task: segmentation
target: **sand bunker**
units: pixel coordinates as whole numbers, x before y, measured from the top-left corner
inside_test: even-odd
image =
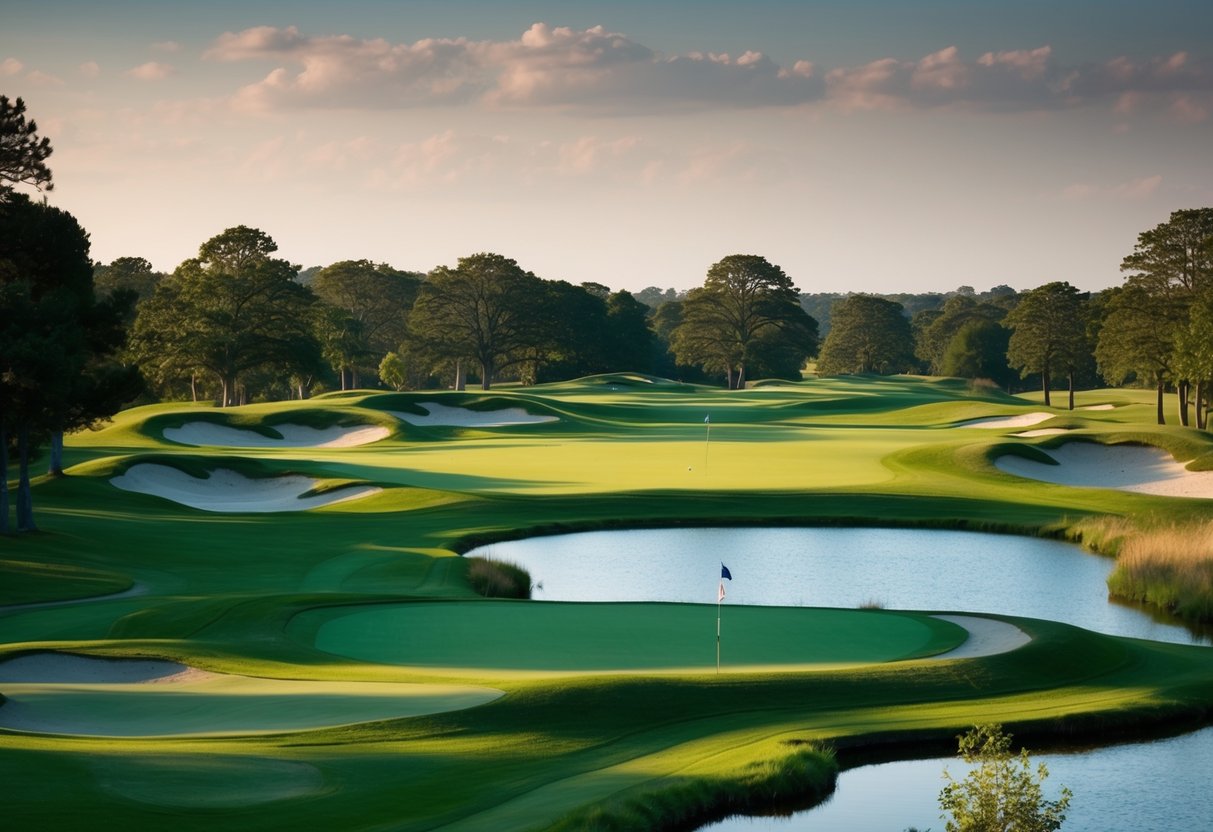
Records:
[[[335,448],[352,447],[372,443],[385,438],[391,433],[387,428],[378,426],[336,426],[320,429],[291,424],[274,425],[273,429],[282,435],[282,439],[275,439],[250,430],[240,429],[210,422],[190,422],[178,428],[166,428],[162,435],[168,440],[188,445],[251,448],[295,448],[302,447]]]
[[[1060,464],[1050,465],[1011,455],[999,457],[994,463],[1000,470],[1019,477],[1078,487],[1106,488],[1154,495],[1213,499],[1213,471],[1194,472],[1188,470],[1167,452],[1155,447],[1132,445],[1110,446],[1087,442],[1072,442],[1046,452]]]
[[[213,673],[164,660],[104,659],[44,651],[0,662],[0,690],[7,700],[0,706],[0,728],[36,733],[129,737],[242,735],[308,729],[446,712],[481,705],[504,695],[500,690],[476,686],[366,682],[333,682],[268,679]]]
[[[985,657],[1005,653],[1023,646],[1030,642],[1030,636],[1018,627],[1000,620],[975,616],[959,615],[937,615],[933,617],[957,624],[968,631],[969,636],[964,643],[950,651],[931,657],[935,659],[961,659]]]
[[[110,479],[111,484],[121,489],[161,497],[197,509],[218,512],[280,512],[304,510],[366,497],[381,491],[378,487],[354,486],[337,489],[327,493],[302,497],[316,486],[317,480],[297,475],[253,479],[228,469],[214,470],[207,479],[196,478],[174,467],[148,463],[133,465],[125,474]]]
[[[521,408],[508,408],[491,411],[476,411],[460,407],[451,407],[433,402],[417,403],[428,412],[425,416],[397,411],[390,411],[392,415],[410,424],[422,426],[498,427],[526,424],[553,422],[558,420],[556,416],[531,414]]]
[[[1055,414],[1043,412],[1034,412],[1015,416],[998,417],[974,420],[957,423],[954,427],[969,428],[1007,428],[1028,427],[1045,421],[1054,417]]]
[[[1086,406],[1079,408],[1080,410],[1103,411],[1112,410],[1116,408],[1116,405],[1110,404],[1101,404],[1097,405]]]
[[[1011,436],[1027,438],[1054,435],[1058,435],[1071,432],[1071,429],[1061,428],[1049,428],[1047,429],[1039,429],[1021,432],[1013,434]]]

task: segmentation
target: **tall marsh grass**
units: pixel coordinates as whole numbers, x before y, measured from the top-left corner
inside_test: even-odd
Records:
[[[490,598],[504,598],[527,599],[531,597],[532,584],[530,574],[522,567],[512,563],[495,561],[477,557],[467,558],[467,579],[472,588],[480,595]]]
[[[1160,607],[1184,619],[1203,622],[1213,622],[1213,521],[1155,528],[1126,534],[1119,543],[1117,565],[1108,580],[1109,591],[1115,596]]]

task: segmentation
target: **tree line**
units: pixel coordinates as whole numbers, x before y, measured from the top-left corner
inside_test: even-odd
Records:
[[[1170,389],[1178,394],[1178,422],[1187,427],[1194,414],[1196,427],[1206,429],[1213,381],[1213,208],[1175,210],[1166,222],[1140,234],[1132,252],[1123,259],[1124,284],[1099,292],[1082,292],[1066,281],[1054,281],[1022,293],[1000,286],[981,296],[962,290],[947,297],[939,306],[923,308],[910,316],[902,304],[888,297],[858,294],[837,299],[830,309],[830,326],[817,361],[818,374],[915,372],[988,380],[1008,388],[1023,380],[1034,380],[1042,389],[1046,406],[1051,404],[1055,384],[1066,384],[1069,408],[1073,410],[1075,388],[1132,384],[1155,389],[1157,423],[1165,424],[1164,395]]]
[[[237,225],[210,239],[169,275],[157,275],[145,259],[127,256],[95,268],[96,287],[102,295],[129,294],[138,298],[130,328],[129,359],[140,368],[155,396],[213,399],[223,407],[260,398],[303,398],[320,391],[380,384],[399,389],[442,385],[463,389],[470,379],[487,391],[495,381],[537,383],[613,371],[649,372],[705,380],[720,377],[731,387],[742,387],[753,375],[796,378],[817,347],[816,324],[801,308],[795,287],[781,268],[755,255],[728,255],[709,269],[704,285],[653,310],[628,292],[596,284],[541,279],[500,253],[476,253],[423,275],[364,260],[344,261],[310,271],[304,285],[300,267],[276,256],[277,244],[264,231]]]

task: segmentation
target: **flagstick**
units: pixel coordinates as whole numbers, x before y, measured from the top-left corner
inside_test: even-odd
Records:
[[[721,599],[718,591],[718,613],[717,622],[716,645],[716,671],[718,675],[720,672],[720,650],[721,628],[721,615],[720,611],[721,607]]]
[[[705,422],[706,429],[705,434],[705,451],[704,472],[706,477],[708,470],[709,452],[710,442],[710,416]]]

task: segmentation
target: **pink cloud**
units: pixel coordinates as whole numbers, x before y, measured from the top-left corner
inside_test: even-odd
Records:
[[[171,65],[153,61],[139,65],[128,70],[125,74],[142,81],[157,81],[168,77],[176,72]]]

